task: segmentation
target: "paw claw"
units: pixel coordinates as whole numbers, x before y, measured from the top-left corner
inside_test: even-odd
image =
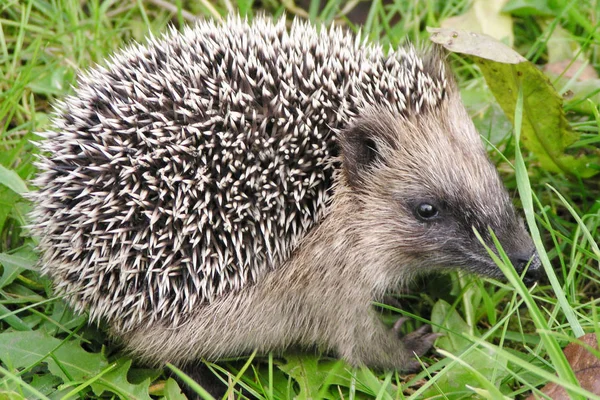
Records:
[[[420,327],[413,332],[415,334],[424,335],[427,333],[431,332],[431,326],[426,324]]]
[[[444,336],[445,336],[444,333],[431,333],[427,335],[423,338],[423,339],[431,342],[432,346],[433,344],[437,338]]]
[[[393,328],[393,329],[396,333],[400,334],[401,327],[402,327],[405,322],[410,318],[407,317],[401,317],[394,323]]]
[[[432,348],[435,340],[439,337],[444,335],[440,333],[431,333],[431,325],[423,325],[414,331],[406,335],[399,337],[407,351],[411,352],[420,357],[426,353]],[[402,325],[409,318],[405,317],[401,317],[394,325],[394,331],[398,333]],[[415,360],[416,364],[407,366],[408,369],[412,369],[413,367],[420,368],[420,364]]]

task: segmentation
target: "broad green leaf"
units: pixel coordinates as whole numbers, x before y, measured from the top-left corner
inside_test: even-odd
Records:
[[[6,332],[0,333],[0,360],[17,368],[29,368],[42,362],[46,363],[51,373],[64,381],[89,379],[102,371],[109,364],[103,355],[90,353],[82,349],[78,342],[74,341],[64,342],[39,331],[31,331],[27,332]],[[51,352],[55,357],[48,356]],[[60,365],[55,361],[60,359]]]
[[[455,393],[468,391],[468,386],[479,382],[486,381],[492,384],[494,387],[499,388],[502,381],[510,376],[506,369],[507,363],[506,359],[499,357],[492,351],[488,349],[475,349],[465,354],[461,354],[451,353],[456,356],[468,366],[457,364],[451,366],[444,370],[440,377],[436,382],[436,387],[431,387],[423,393],[423,398],[429,398],[441,393],[448,395]],[[451,396],[448,398],[455,398]]]
[[[0,317],[3,321],[7,323],[14,329],[18,331],[27,331],[31,330],[30,326],[21,319],[20,319],[18,315],[12,314],[11,315],[12,311],[2,304],[0,304]]]
[[[14,391],[8,391],[0,390],[0,400],[26,400],[26,398],[22,396],[22,395]]]
[[[0,277],[0,288],[4,288],[9,285],[26,269],[33,269],[33,265],[37,262],[37,256],[31,250],[31,248],[25,246],[14,254],[0,253],[0,262],[2,265],[2,274]],[[14,329],[18,331],[27,331],[31,329],[27,323],[21,319],[19,315],[11,315],[11,310],[0,304],[0,317]],[[11,290],[13,298],[17,299],[18,294]],[[11,286],[13,289],[15,285]]]
[[[438,300],[434,306],[431,315],[431,319],[434,332],[439,332],[445,334],[436,340],[436,346],[454,354],[458,354],[470,346],[473,343],[460,334],[469,334],[470,330],[469,326],[454,308],[450,304],[443,300]],[[447,328],[443,329],[437,328],[438,325]]]
[[[540,16],[554,16],[557,14],[549,6],[547,0],[509,0],[503,8],[502,11],[508,13],[519,16],[527,16],[531,15]]]
[[[117,394],[123,399],[140,400],[142,399],[147,400],[151,399],[148,393],[150,385],[150,377],[138,384],[133,384],[128,381],[127,375],[132,363],[131,359],[122,359],[117,362],[117,366],[105,374],[99,379],[92,383],[91,386],[95,394],[98,396],[102,395],[107,390]]]
[[[506,360],[497,358],[490,350],[472,349],[473,343],[469,338],[470,327],[453,307],[443,300],[439,300],[433,307],[431,319],[434,331],[445,334],[436,341],[436,347],[458,357],[470,366],[457,365],[447,368],[436,382],[436,387],[429,388],[425,393],[427,397],[434,396],[441,392],[446,394],[462,392],[468,389],[467,385],[472,385],[483,380],[486,384],[490,382],[494,387],[499,388],[502,380],[507,376],[506,367]],[[437,325],[443,326],[445,329],[436,328]]]
[[[75,74],[73,68],[69,68],[61,65],[54,65],[53,68],[44,68],[37,71],[36,78],[27,85],[28,88],[35,93],[46,95],[54,95],[59,96],[63,95],[74,81],[74,76]]]
[[[556,172],[563,172],[586,178],[590,177],[599,172],[593,168],[592,164],[599,164],[598,153],[595,157],[582,154],[577,157],[565,153],[568,147],[578,141],[579,135],[572,130],[566,118],[562,107],[563,101],[551,84],[548,78],[531,63],[525,62],[515,65],[500,64],[479,58],[475,58],[498,102],[512,121],[511,115],[514,115],[519,84],[523,85],[524,101],[524,111],[522,131],[522,143],[537,156],[544,168]]]
[[[16,172],[5,167],[0,164],[0,184],[2,184],[19,194],[27,193],[29,190],[26,184],[20,176]]]
[[[0,280],[0,289],[13,282],[16,277],[25,270],[35,270],[34,266],[37,262],[37,255],[28,249],[26,250],[22,250],[14,254],[0,253],[0,263],[3,267],[3,271]]]
[[[579,140],[579,134],[572,130],[563,110],[563,99],[556,91],[546,76],[533,64],[525,60],[517,53],[508,47],[488,36],[455,30],[431,29],[431,40],[442,45],[449,50],[472,55],[480,68],[494,96],[510,120],[514,123],[514,118],[519,88],[522,84],[524,97],[523,107],[524,111],[521,134],[522,143],[536,155],[544,168],[551,171],[568,173],[583,178],[588,178],[600,172],[600,149],[590,149],[586,154],[582,148],[577,154],[569,154],[569,147]]]
[[[79,326],[85,324],[88,318],[87,315],[79,313],[75,313],[71,307],[64,301],[56,301],[52,303],[52,311],[48,318],[44,319],[40,328],[51,334],[58,332],[62,329],[75,329]],[[92,339],[89,331],[85,338]]]
[[[499,385],[492,382],[493,380],[497,380],[496,369],[492,369],[492,375],[486,374],[487,370],[490,366],[489,362],[483,369],[478,368],[479,366],[467,362],[467,358],[476,352],[476,351],[469,354],[465,357],[459,357],[442,350],[439,352],[444,356],[450,358],[456,362],[475,378],[471,383],[465,384],[465,387],[472,390],[484,398],[489,399],[509,399],[500,392]],[[506,366],[506,363],[496,364],[492,367]],[[501,372],[505,372],[505,368],[502,368]],[[473,386],[478,383],[480,387]],[[449,367],[453,370],[455,368]]]
[[[0,231],[3,230],[8,220],[13,216],[16,208],[19,203],[22,199],[22,197],[7,187],[0,184]]]
[[[396,397],[395,388],[388,379],[388,380],[383,381],[369,369],[365,367],[359,368],[356,373],[356,389],[371,395],[375,395],[379,398],[388,399],[392,399]],[[388,376],[391,377],[391,376],[388,372]]]

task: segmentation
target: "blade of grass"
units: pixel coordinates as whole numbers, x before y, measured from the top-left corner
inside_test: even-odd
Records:
[[[485,243],[479,233],[475,231],[476,236],[485,247],[489,255],[502,271],[526,304],[530,315],[536,327],[536,331],[540,336],[541,340],[548,355],[561,380],[560,384],[568,390],[572,399],[581,399],[581,397],[566,387],[572,385],[579,385],[574,373],[556,339],[550,334],[551,330],[548,325],[541,311],[520,277],[512,265],[508,256],[502,247],[494,232],[490,230],[491,235],[499,256],[489,247]]]
[[[201,386],[188,376],[182,371],[173,365],[169,363],[167,365],[180,379],[197,393],[202,399],[207,400],[215,400],[213,396],[209,393]]]
[[[61,398],[68,399],[74,397],[85,388],[91,386],[91,384],[97,381],[101,378],[106,374],[114,369],[117,365],[116,361],[110,365],[98,374],[91,378],[78,385],[65,395]]]
[[[536,223],[533,205],[531,186],[522,153],[520,149],[520,137],[523,113],[523,95],[522,86],[518,85],[519,91],[515,113],[515,162],[517,186],[522,203],[527,223],[541,262],[552,286],[560,306],[572,329],[576,337],[582,336],[584,332],[572,308],[569,304],[558,280],[555,274],[550,261],[544,247],[540,232]],[[515,79],[520,79],[515,75]]]
[[[34,395],[36,399],[43,400],[49,400],[49,398],[30,385],[25,382],[18,376],[12,373],[6,369],[0,366],[0,374],[1,374],[17,382],[27,391]]]
[[[569,392],[572,399],[579,398],[583,399],[600,400],[600,396],[590,392],[582,388],[577,384],[566,382],[554,374],[532,364],[526,362],[517,356],[488,342],[476,338],[477,343],[481,346],[488,349],[505,358],[510,362],[522,367],[522,368],[543,378],[550,382],[553,382],[564,387]]]
[[[257,351],[255,350],[250,356],[239,371],[237,375],[236,375],[231,383],[230,383],[226,393],[223,398],[228,398],[229,396],[233,394],[233,390],[236,385],[241,381],[241,379],[245,372],[250,366],[256,355]]]
[[[597,244],[592,235],[585,224],[569,203],[555,188],[548,184],[546,186],[555,193],[577,222],[584,235],[589,242],[592,249],[598,260],[600,267],[600,250]]]

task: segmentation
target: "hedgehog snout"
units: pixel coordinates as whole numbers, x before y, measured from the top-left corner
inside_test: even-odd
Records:
[[[527,269],[525,274],[523,278],[523,282],[528,286],[533,284],[541,278],[542,274],[542,269],[540,259],[538,254],[535,250],[531,253],[528,253],[509,255],[509,257],[513,265],[519,274],[522,274],[525,269]]]

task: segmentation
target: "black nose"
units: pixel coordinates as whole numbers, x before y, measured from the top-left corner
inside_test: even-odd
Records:
[[[541,278],[542,272],[541,263],[537,251],[527,256],[519,255],[510,258],[517,272],[522,273],[527,267],[527,270],[523,279],[524,283],[527,285],[531,285],[536,282]]]

